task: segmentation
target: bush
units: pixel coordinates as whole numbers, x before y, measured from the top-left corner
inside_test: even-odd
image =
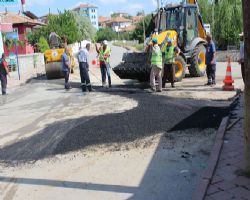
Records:
[[[100,42],[104,40],[108,40],[109,41],[117,39],[117,35],[115,31],[114,31],[110,28],[101,28],[103,29],[99,29],[96,35],[95,40],[98,42]]]
[[[144,49],[144,44],[142,43],[140,44],[135,45],[135,48],[140,51],[143,51]]]
[[[43,53],[50,48],[49,47],[49,46],[47,41],[42,35],[39,39],[38,46],[39,50]]]

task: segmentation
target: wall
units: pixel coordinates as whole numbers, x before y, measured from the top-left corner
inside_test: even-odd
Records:
[[[21,79],[19,82],[18,77],[18,71],[16,66],[16,71],[12,72],[11,73],[11,79],[10,79],[8,84],[11,86],[16,86],[22,84],[20,83],[24,83],[31,78],[37,77],[43,74],[45,74],[45,67],[44,58],[44,54],[40,53],[36,53],[36,54],[23,55],[19,55],[18,60],[19,58],[19,63],[20,75]]]

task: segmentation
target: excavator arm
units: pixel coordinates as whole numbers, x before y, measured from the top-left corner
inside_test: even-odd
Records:
[[[204,26],[202,17],[199,10],[199,6],[197,0],[187,0],[188,5],[189,4],[193,4],[197,6],[198,18],[198,26],[199,36],[204,39],[206,39],[206,32]]]

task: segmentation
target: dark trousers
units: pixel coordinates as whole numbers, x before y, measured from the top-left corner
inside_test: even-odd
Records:
[[[244,63],[241,63],[241,69],[243,81],[245,84],[245,68]]]
[[[0,74],[1,85],[2,91],[2,95],[6,95],[7,87],[7,76],[2,74]]]
[[[175,80],[175,65],[173,64],[164,64],[164,72],[162,80],[162,85],[164,89],[165,87],[165,85],[167,81],[168,80],[171,84],[173,87]]]
[[[215,81],[216,75],[216,64],[211,64],[207,65],[206,71],[209,85],[210,84],[214,84],[217,82]]]
[[[92,89],[89,76],[88,69],[88,64],[85,62],[80,62],[79,65],[80,72],[81,82],[82,91],[85,92],[87,91],[87,87],[89,91],[92,91]]]
[[[63,71],[65,80],[65,89],[69,89],[70,87],[69,80],[69,76],[70,72],[68,71]]]
[[[106,63],[101,63],[100,66],[102,78],[102,82],[103,84],[106,83],[106,73],[108,77],[108,81],[110,87],[111,85],[111,78],[110,71],[110,67],[108,63],[104,64]]]

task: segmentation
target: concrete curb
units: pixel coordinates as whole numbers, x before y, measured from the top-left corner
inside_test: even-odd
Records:
[[[194,192],[192,200],[203,200],[205,196],[209,185],[211,181],[218,162],[221,151],[223,144],[224,140],[224,136],[226,131],[229,119],[229,116],[225,117],[224,117],[217,132],[217,133],[214,146],[211,152],[210,157],[208,161],[208,165],[205,171],[201,177],[201,179],[198,183],[195,192]]]

